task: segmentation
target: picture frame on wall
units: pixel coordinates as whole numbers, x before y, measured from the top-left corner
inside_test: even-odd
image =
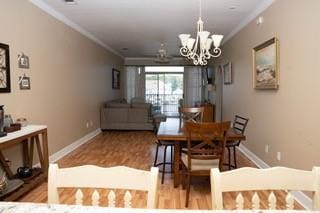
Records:
[[[273,36],[273,38],[253,48],[253,87],[256,89],[278,89],[279,85],[279,60],[278,55],[279,47],[279,42],[277,38]]]
[[[11,91],[10,70],[10,58],[9,49],[9,45],[0,43],[0,93],[10,93]]]
[[[29,90],[31,89],[30,82],[30,77],[27,77],[23,76],[25,77],[20,77],[19,81],[20,83],[19,85],[21,90]]]
[[[112,71],[112,89],[120,89],[120,71],[113,68]]]
[[[231,62],[229,62],[223,65],[223,74],[224,84],[232,84],[232,66]]]

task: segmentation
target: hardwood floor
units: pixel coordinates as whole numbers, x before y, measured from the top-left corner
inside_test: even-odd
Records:
[[[109,167],[119,165],[123,165],[139,169],[149,170],[153,163],[155,153],[156,143],[155,145],[156,137],[152,132],[142,131],[108,131],[101,134],[58,161],[59,167],[69,167],[78,166],[86,164],[90,164],[105,167]],[[160,184],[160,177],[159,177],[158,200],[158,208],[184,209],[185,197],[185,191],[181,187],[177,188],[173,188],[173,179],[172,174],[166,174],[164,184]],[[203,179],[199,178],[192,181],[189,206],[189,209],[211,209],[211,204],[210,183],[209,179]],[[19,200],[25,202],[36,202],[43,203],[47,202],[47,184],[44,183]],[[75,189],[63,189],[59,191],[61,203],[68,204],[74,204],[74,199]],[[132,206],[144,208],[146,205],[146,193],[142,192],[132,192],[133,198]],[[224,204],[226,209],[234,209],[236,193],[224,193]],[[254,167],[254,164],[241,154],[238,154],[239,167],[250,166]],[[284,192],[276,192],[278,199],[278,207],[282,209],[285,208],[284,201]],[[107,196],[108,190],[99,190],[101,196],[101,206],[107,206]],[[117,190],[117,206],[122,207],[124,190]],[[86,189],[85,194],[84,203],[89,205],[92,190]],[[245,205],[247,207],[252,194],[248,193],[242,193],[245,197]],[[267,192],[262,192],[258,194],[266,201]],[[261,208],[267,208],[267,203],[262,201]],[[162,159],[161,151],[158,159]],[[297,204],[295,208],[302,209]],[[87,177],[90,178],[90,173]]]

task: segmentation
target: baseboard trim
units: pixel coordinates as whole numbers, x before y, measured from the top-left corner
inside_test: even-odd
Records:
[[[270,168],[270,166],[257,156],[246,147],[242,144],[239,145],[238,150],[240,151],[250,160],[259,168],[263,169],[268,168]],[[295,198],[295,200],[307,210],[312,210],[312,200],[304,193],[300,191],[293,191],[292,194]]]
[[[101,133],[101,129],[100,128],[93,131],[81,138],[71,144],[67,146],[55,153],[49,156],[49,161],[50,163],[54,163],[76,149],[82,145],[88,142],[93,138]],[[38,163],[33,166],[35,167],[40,167],[40,163]]]
[[[242,144],[240,144],[240,146],[238,148],[244,155],[254,163],[257,167],[262,169],[269,168],[270,168],[270,166],[257,156]]]
[[[57,161],[65,156],[79,147],[84,144],[88,142],[93,138],[99,134],[101,133],[101,129],[99,128],[81,138],[69,145],[64,148],[53,154],[49,157],[49,162],[52,163]]]

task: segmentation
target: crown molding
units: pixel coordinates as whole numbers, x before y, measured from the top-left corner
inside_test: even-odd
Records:
[[[120,57],[123,59],[125,58],[119,53],[106,44],[89,32],[84,29],[80,26],[69,19],[61,13],[57,11],[47,4],[41,0],[28,0],[33,4],[58,20],[62,22],[73,29],[77,31],[81,34],[93,41],[99,45],[103,47],[107,50]]]
[[[158,58],[156,57],[125,57],[125,60],[131,60],[135,61],[146,60],[155,60]],[[168,60],[176,61],[177,60],[182,60],[185,58],[181,57],[172,57]]]
[[[247,25],[253,20],[261,13],[274,3],[277,0],[269,0],[260,4],[254,11],[241,21],[239,25],[228,34],[225,38],[223,43],[225,43],[233,37],[239,32]]]

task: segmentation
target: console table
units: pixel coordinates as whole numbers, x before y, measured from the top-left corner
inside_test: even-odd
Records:
[[[41,125],[30,125],[21,128],[21,130],[10,133],[6,136],[0,138],[0,163],[6,173],[9,180],[17,177],[11,170],[5,158],[1,152],[5,149],[14,146],[18,144],[22,144],[22,148],[23,152],[22,154],[23,158],[23,166],[27,166],[31,168],[33,164],[34,146],[36,145],[37,150],[41,167],[41,170],[37,171],[31,178],[26,179],[21,187],[14,191],[2,197],[1,200],[12,201],[16,200],[23,195],[34,188],[38,184],[45,181],[47,179],[49,162],[48,151],[47,126]]]

